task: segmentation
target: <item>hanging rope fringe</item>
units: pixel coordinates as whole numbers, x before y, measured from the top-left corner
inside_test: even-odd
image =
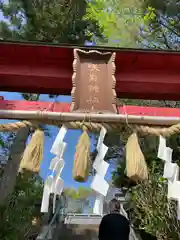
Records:
[[[153,127],[137,125],[133,125],[127,126],[127,124],[120,123],[116,124],[109,123],[105,123],[83,122],[83,127],[84,132],[80,138],[77,146],[76,155],[74,163],[73,178],[77,181],[84,182],[88,177],[89,169],[89,165],[90,141],[86,130],[97,132],[99,132],[103,125],[107,130],[111,130],[115,129],[119,131],[124,131],[127,127],[133,129],[138,133],[145,135],[154,135],[158,136],[161,135],[165,137],[170,137],[171,135],[180,133],[180,123],[166,128],[158,127]],[[127,169],[127,173],[129,177],[137,179],[147,179],[148,172],[144,157],[139,146],[137,135],[134,134],[129,137],[126,147]],[[24,153],[20,168],[21,169],[25,168],[34,172],[38,172],[40,167],[40,163],[42,159],[43,151],[44,133],[40,130],[36,130],[28,146]],[[5,132],[16,131],[23,127],[36,128],[40,124],[50,124],[58,126],[62,126],[62,122],[56,121],[46,120],[48,121],[25,121],[13,123],[4,124],[0,124],[0,132]],[[63,123],[66,127],[76,129],[82,128],[82,122],[69,122]]]
[[[24,169],[34,172],[37,172],[37,174],[40,170],[40,165],[43,158],[44,144],[44,133],[42,130],[38,129],[36,129],[32,136],[32,137],[24,152],[20,165],[20,171]]]
[[[148,169],[145,160],[144,156],[140,148],[137,135],[136,133],[133,133],[128,139],[126,146],[126,166],[127,176],[136,182],[137,182],[149,179],[148,178]]]
[[[90,169],[90,140],[89,136],[87,132],[87,128],[85,127],[83,127],[83,132],[79,139],[78,143],[76,147],[76,151],[75,155],[73,171],[73,179],[78,182],[86,182],[88,178]]]

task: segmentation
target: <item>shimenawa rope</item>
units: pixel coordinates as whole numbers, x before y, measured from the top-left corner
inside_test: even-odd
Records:
[[[23,127],[38,128],[36,127],[40,124],[44,124],[44,123],[53,125],[58,126],[65,124],[67,128],[78,129],[82,128],[82,122],[69,122],[63,123],[56,121],[38,122],[40,121],[19,121],[19,122],[3,124],[0,124],[0,132],[11,132],[16,131]],[[176,134],[180,133],[180,122],[179,124],[173,125],[169,127],[165,128],[161,127],[152,127],[140,125],[128,125],[137,132],[141,134],[150,135],[154,135],[158,136],[161,135],[165,137],[169,137],[175,134]],[[127,127],[126,124],[112,124],[102,123],[104,124],[88,122],[83,122],[83,126],[87,127],[88,130],[97,132],[101,129],[102,125],[108,130],[110,131],[114,129],[115,130],[121,129],[123,127]]]

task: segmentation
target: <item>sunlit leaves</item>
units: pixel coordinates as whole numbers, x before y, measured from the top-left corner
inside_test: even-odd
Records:
[[[156,16],[155,9],[149,6],[147,9],[147,10],[143,18],[143,19],[145,23],[149,23],[150,21],[154,20]]]
[[[143,22],[141,7],[141,1],[131,0],[127,1],[119,0],[96,0],[88,4],[87,14],[86,15],[86,19],[94,19],[98,21],[100,27],[102,28],[104,36],[106,40],[105,42],[97,41],[97,44],[113,46],[124,47],[137,47],[137,35],[138,37],[140,27]]]
[[[66,195],[66,196],[71,197],[71,198],[76,200],[76,199],[80,200],[78,199],[87,199],[91,194],[92,196],[92,190],[88,188],[80,187],[78,189],[70,188],[66,188],[64,191]]]
[[[95,195],[94,194],[90,188],[80,187],[78,189],[72,188],[65,188],[64,191],[65,195],[67,199],[67,211],[70,212],[83,213],[88,208],[90,211],[90,198]]]

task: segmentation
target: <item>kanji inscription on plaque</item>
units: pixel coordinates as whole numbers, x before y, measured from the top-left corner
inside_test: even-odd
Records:
[[[72,100],[71,111],[82,112],[87,112],[102,113],[106,112],[113,113],[117,113],[116,106],[116,97],[115,86],[116,82],[114,74],[115,72],[115,53],[108,52],[90,51],[85,51],[77,49],[74,49],[74,57],[73,68],[74,72],[72,77],[73,87],[71,94],[72,96]]]

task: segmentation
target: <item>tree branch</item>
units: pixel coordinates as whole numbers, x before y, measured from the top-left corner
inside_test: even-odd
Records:
[[[168,49],[172,49],[168,42],[168,40],[163,28],[162,27],[162,32],[164,40],[164,43]]]
[[[163,20],[167,22],[167,19],[163,16],[159,13],[161,12],[156,12],[156,14],[159,19],[159,21],[158,21],[160,25],[161,25],[166,28],[173,33],[179,37],[180,37],[180,34],[179,34],[172,28],[164,23],[163,22],[161,19],[163,18]],[[171,24],[170,25],[173,27]]]
[[[159,22],[162,26],[166,28],[173,33],[179,37],[180,37],[180,34],[179,34],[173,29],[167,25],[165,24],[160,20]]]

